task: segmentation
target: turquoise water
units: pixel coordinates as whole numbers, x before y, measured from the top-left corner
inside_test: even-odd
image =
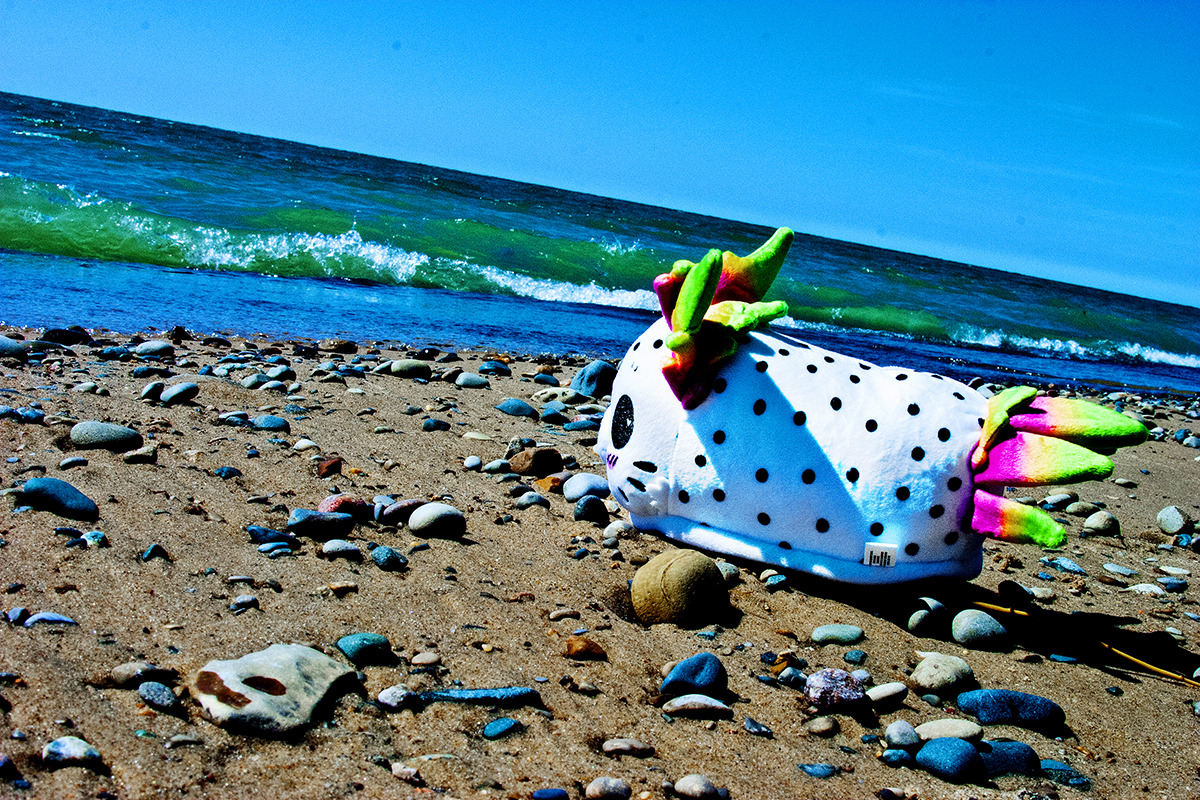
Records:
[[[615,357],[654,316],[653,277],[679,258],[697,258],[712,246],[748,253],[772,232],[760,226],[380,158],[0,93],[0,321],[20,325],[81,324],[129,331],[183,324],[195,329],[314,337],[332,335],[538,352],[567,351]],[[1027,374],[1056,380],[1200,390],[1200,310],[800,234],[771,293],[789,304],[790,316],[782,322],[823,345],[882,361],[931,368],[954,376]]]

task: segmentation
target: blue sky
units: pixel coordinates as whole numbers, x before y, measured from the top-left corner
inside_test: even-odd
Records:
[[[688,210],[1196,305],[1200,295],[1200,2],[989,2],[600,3],[273,2],[0,0],[0,90],[266,135]]]

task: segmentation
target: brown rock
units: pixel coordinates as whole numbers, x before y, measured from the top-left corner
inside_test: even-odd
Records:
[[[344,354],[354,354],[358,352],[358,348],[357,344],[351,341],[342,339],[329,339],[320,341],[319,346],[321,350]]]
[[[564,481],[559,475],[555,474],[535,481],[535,485],[543,492],[548,493],[554,493],[561,494]]]
[[[605,661],[609,659],[603,647],[595,641],[583,636],[569,636],[565,642],[565,657],[580,660],[598,660]]]
[[[634,609],[639,619],[646,624],[669,622],[679,624],[701,624],[728,606],[728,593],[721,574],[714,561],[697,551],[681,549],[665,552],[655,557],[639,568],[632,582],[631,592]]]
[[[317,477],[322,478],[330,477],[336,474],[340,474],[342,469],[343,459],[339,457],[324,458],[318,462],[316,468]]]
[[[562,456],[555,448],[546,447],[529,450],[523,450],[513,455],[509,460],[509,465],[513,472],[523,475],[533,475],[539,477],[545,477],[562,470]]]

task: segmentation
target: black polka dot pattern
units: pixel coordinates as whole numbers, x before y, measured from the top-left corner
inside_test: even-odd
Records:
[[[700,467],[704,467],[707,463],[707,458],[703,455],[697,455],[694,460],[696,465]]]
[[[753,407],[753,411],[755,415],[760,416],[765,413],[766,409],[766,400],[759,398],[761,399],[756,400]]]
[[[816,479],[815,471],[811,469],[805,469],[802,473],[801,478],[803,483],[811,485]]]
[[[724,491],[719,488],[713,489],[713,496],[714,500],[718,502],[722,502],[726,499],[726,495]]]
[[[680,490],[678,494],[678,498],[681,503],[688,503],[690,499],[689,493],[685,490]]]
[[[769,475],[768,471],[764,468],[760,468],[756,471],[755,476],[756,480],[760,483],[764,483],[768,481]]]
[[[727,386],[727,381],[723,378],[718,378],[714,381],[713,390],[715,393],[720,394],[726,390]]]
[[[805,423],[807,418],[805,412],[801,411],[797,411],[793,416],[793,423],[797,426],[803,426]]]
[[[770,517],[766,512],[761,512],[757,515],[757,519],[760,524],[764,526],[769,525],[771,521]]]
[[[724,443],[726,439],[726,435],[724,431],[718,430],[714,432],[712,438],[713,442],[718,445]]]

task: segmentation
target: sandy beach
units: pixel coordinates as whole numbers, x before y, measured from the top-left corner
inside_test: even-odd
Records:
[[[1155,518],[1168,505],[1200,519],[1200,453],[1169,437],[1117,451],[1109,481],[1033,490],[1035,498],[1070,490],[1118,518],[1122,535],[1080,538],[1084,518],[1062,514],[1070,536],[1061,551],[988,542],[981,576],[968,583],[872,588],[837,586],[790,573],[781,589],[761,581],[764,566],[743,562],[728,589],[731,608],[696,628],[642,624],[632,612],[627,586],[641,563],[675,546],[652,534],[628,531],[606,543],[605,524],[577,519],[557,480],[489,473],[473,465],[508,458],[511,441],[525,439],[560,453],[567,472],[603,474],[593,433],[503,413],[494,407],[512,397],[539,407],[537,373],[554,375],[564,388],[588,361],[570,357],[529,359],[512,353],[419,353],[394,343],[278,342],[179,330],[137,337],[93,331],[94,340],[2,362],[0,404],[43,411],[42,421],[0,420],[4,491],[37,477],[65,480],[98,505],[98,520],[73,520],[47,511],[23,509],[15,491],[1,510],[0,585],[9,622],[0,626],[0,752],[8,761],[0,798],[526,797],[557,786],[576,799],[597,776],[620,778],[636,797],[663,798],[684,775],[703,774],[733,798],[908,796],[918,798],[1200,798],[1200,689],[1136,665],[1113,649],[1189,678],[1199,667],[1200,611],[1190,579],[1200,568],[1200,552],[1171,544]],[[957,786],[916,768],[890,768],[879,757],[887,724],[965,717],[950,697],[936,707],[911,690],[901,706],[880,713],[824,714],[811,710],[803,693],[777,683],[763,654],[794,654],[806,673],[847,665],[844,655],[856,648],[875,685],[908,681],[922,651],[956,655],[969,663],[979,687],[1034,692],[1063,707],[1066,729],[1044,733],[1010,725],[986,725],[984,738],[1024,741],[1042,758],[1065,762],[1091,781],[1087,792],[1039,775],[1008,775]],[[247,735],[216,725],[197,702],[195,677],[210,661],[235,659],[279,643],[301,643],[350,666],[337,641],[363,631],[386,636],[396,661],[362,666],[303,731],[281,739]],[[358,552],[322,555],[323,542],[306,536],[290,554],[270,559],[250,538],[248,525],[283,531],[294,509],[313,509],[338,492],[366,501],[368,514],[344,537]],[[659,692],[664,666],[703,652],[717,655],[728,674],[732,719],[697,719],[666,715]],[[465,535],[418,537],[407,526],[374,522],[368,505],[379,495],[449,504],[465,516]],[[537,690],[542,707],[436,702],[396,711],[379,702],[380,693],[400,683],[409,689],[525,687]],[[949,615],[987,605],[1010,634],[1000,649],[968,649],[950,638]],[[73,425],[91,420],[125,425],[142,435],[142,455],[77,447],[70,435]],[[1198,427],[1196,398],[1128,397],[1122,403],[1168,431]],[[139,660],[160,668],[179,705],[158,711],[113,669]],[[103,765],[51,767],[41,755],[48,742],[78,736],[99,751]],[[195,398],[171,405],[141,398],[146,384],[195,382]],[[813,643],[813,629],[835,621],[860,627],[865,636],[853,645]],[[169,355],[101,359],[103,349],[160,339],[173,342]],[[946,623],[911,633],[907,624],[926,596],[947,608]],[[289,392],[244,388],[243,377],[290,365]],[[390,359],[425,359],[428,380],[370,371]],[[287,419],[286,433],[228,424],[229,411]],[[491,359],[507,363],[512,375],[487,375],[486,389],[453,382]],[[403,569],[382,570],[369,555],[375,544],[390,547],[408,560]],[[503,716],[522,723],[513,733],[490,740],[483,727]],[[62,614],[74,622],[25,625],[20,610]],[[1128,587],[1172,577],[1178,590],[1147,596]],[[515,484],[528,484],[549,501],[518,508]],[[606,753],[604,743],[624,737],[649,746],[624,755]],[[1068,558],[1087,574],[1075,576],[1038,562],[1043,556]],[[79,533],[101,530],[109,547],[79,545]],[[831,764],[833,777],[813,778],[800,764]],[[1018,599],[1008,581],[1039,589],[1038,599]],[[573,635],[595,643],[574,657],[565,655]],[[41,329],[8,329],[11,339],[37,340]],[[770,728],[771,737],[747,731],[746,716]],[[1108,563],[1138,572],[1125,578],[1103,568]],[[361,370],[320,369],[325,361]]]

